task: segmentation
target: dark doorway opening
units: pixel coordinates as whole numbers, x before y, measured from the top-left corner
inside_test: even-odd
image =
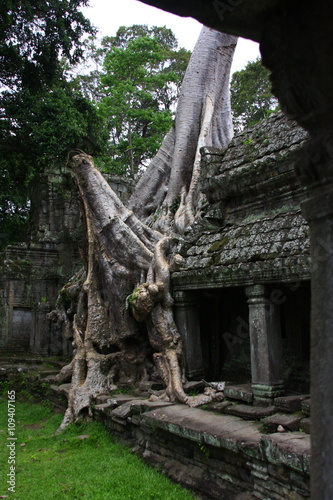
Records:
[[[210,381],[227,380],[244,383],[251,381],[250,346],[248,322],[248,308],[244,289],[239,287],[220,290],[206,290],[199,292],[199,315],[205,379]]]
[[[305,393],[310,391],[310,323],[311,301],[311,291],[310,282],[304,282],[293,285],[281,287],[282,292],[280,309],[281,313],[281,328],[283,356],[283,372],[286,389],[295,392]]]

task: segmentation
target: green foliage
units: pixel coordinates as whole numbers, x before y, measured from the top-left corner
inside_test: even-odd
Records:
[[[13,90],[19,88],[40,89],[45,85],[58,80],[62,73],[60,57],[64,58],[72,64],[78,61],[82,54],[82,46],[81,37],[86,33],[93,33],[94,31],[89,22],[80,11],[79,7],[87,4],[87,0],[2,0],[0,4],[0,79],[1,87]]]
[[[209,448],[204,444],[202,443],[198,443],[199,448],[201,452],[205,455],[206,458],[209,458],[210,454]]]
[[[170,205],[169,207],[172,213],[175,214],[180,206],[181,202],[181,197],[179,196],[177,197],[176,197]]]
[[[271,84],[269,78],[269,72],[261,63],[259,58],[255,61],[249,62],[243,70],[233,73],[231,81],[231,104],[234,122],[235,130],[240,131],[245,127],[252,125],[267,117],[271,113],[278,109],[278,104],[277,99],[271,94]]]
[[[157,152],[164,137],[172,125],[173,116],[172,112],[189,59],[190,53],[184,49],[176,50],[177,41],[172,31],[164,27],[148,27],[144,25],[135,25],[131,27],[120,27],[115,37],[104,37],[101,47],[95,47],[93,39],[89,41],[90,55],[97,67],[103,62],[103,70],[96,69],[88,75],[81,76],[75,80],[85,94],[96,102],[108,126],[110,135],[108,156],[99,159],[99,165],[102,170],[133,177],[142,169]]]
[[[139,295],[139,287],[136,287],[133,291],[127,298],[128,302],[131,303],[135,302]]]
[[[19,372],[17,371],[9,372],[5,381],[4,379],[0,385],[0,395],[5,397],[7,388],[15,390],[16,396],[20,398],[21,401],[33,401],[37,402],[44,401],[50,391],[50,384],[40,379],[38,372],[33,370]]]
[[[106,428],[99,422],[82,422],[70,425],[62,434],[53,435],[62,420],[62,415],[52,413],[48,407],[24,403],[16,403],[16,483],[15,498],[29,500],[40,498],[51,500],[59,499],[70,500],[83,497],[98,500],[123,500],[128,499],[149,500],[189,500],[194,498],[191,494],[177,485],[172,484],[168,479],[146,465],[137,457],[132,455],[129,449],[114,442]],[[0,407],[0,429],[7,429],[7,402],[1,402]],[[8,455],[8,447],[2,446],[0,452],[1,462],[6,470]],[[7,494],[6,475],[2,475],[1,491],[3,494]],[[87,435],[86,439],[79,439],[78,435]]]

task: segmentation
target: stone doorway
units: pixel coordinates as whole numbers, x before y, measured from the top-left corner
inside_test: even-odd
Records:
[[[246,383],[251,381],[251,366],[247,300],[244,289],[239,287],[214,290],[206,290],[198,292],[199,316],[203,362],[204,379],[211,381],[224,380]]]
[[[26,352],[29,350],[30,342],[30,338],[32,330],[33,318],[32,312],[30,308],[14,307],[12,312],[11,327],[11,334],[10,343],[14,349],[19,351]]]

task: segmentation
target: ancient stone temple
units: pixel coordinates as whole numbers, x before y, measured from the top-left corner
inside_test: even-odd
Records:
[[[251,383],[255,404],[268,404],[287,389],[309,392],[310,294],[309,246],[309,230],[300,210],[300,202],[305,198],[304,189],[297,180],[294,171],[295,154],[307,139],[307,134],[294,123],[282,115],[276,115],[248,129],[233,140],[226,151],[203,147],[201,185],[210,205],[204,209],[206,224],[188,245],[185,269],[173,274],[174,295],[176,303],[176,319],[185,343],[187,375],[190,379],[229,380]]]
[[[80,218],[80,208],[77,193],[69,170],[64,168],[48,170],[32,188],[31,199],[31,215],[30,234],[28,240],[18,245],[8,246],[0,261],[0,352],[17,353],[28,353],[40,356],[68,356],[71,352],[71,342],[63,338],[61,326],[47,319],[47,313],[53,309],[58,295],[58,291],[82,266],[79,249],[83,246],[84,232]],[[108,180],[119,197],[126,201],[131,191],[132,181],[109,175]]]

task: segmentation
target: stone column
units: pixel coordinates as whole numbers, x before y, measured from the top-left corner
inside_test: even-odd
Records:
[[[333,323],[333,309],[332,305],[333,295],[333,183],[325,186],[318,186],[310,191],[312,197],[302,205],[303,213],[309,223],[310,229],[312,270],[311,278],[311,419],[313,423],[311,427],[311,440],[312,444],[311,457],[311,469],[312,499],[320,498],[324,500],[333,499],[332,465],[333,461]]]
[[[183,291],[176,291],[172,294],[175,300],[174,311],[175,321],[183,342],[184,348],[186,377],[190,380],[200,380],[204,375],[203,360],[199,321],[198,302],[191,292]]]
[[[280,319],[278,307],[268,300],[265,296],[265,288],[262,284],[246,287],[246,294],[248,298],[249,310],[249,325],[251,348],[251,362],[252,388],[255,402],[259,405],[265,405],[271,403],[273,398],[283,394],[281,342]]]

